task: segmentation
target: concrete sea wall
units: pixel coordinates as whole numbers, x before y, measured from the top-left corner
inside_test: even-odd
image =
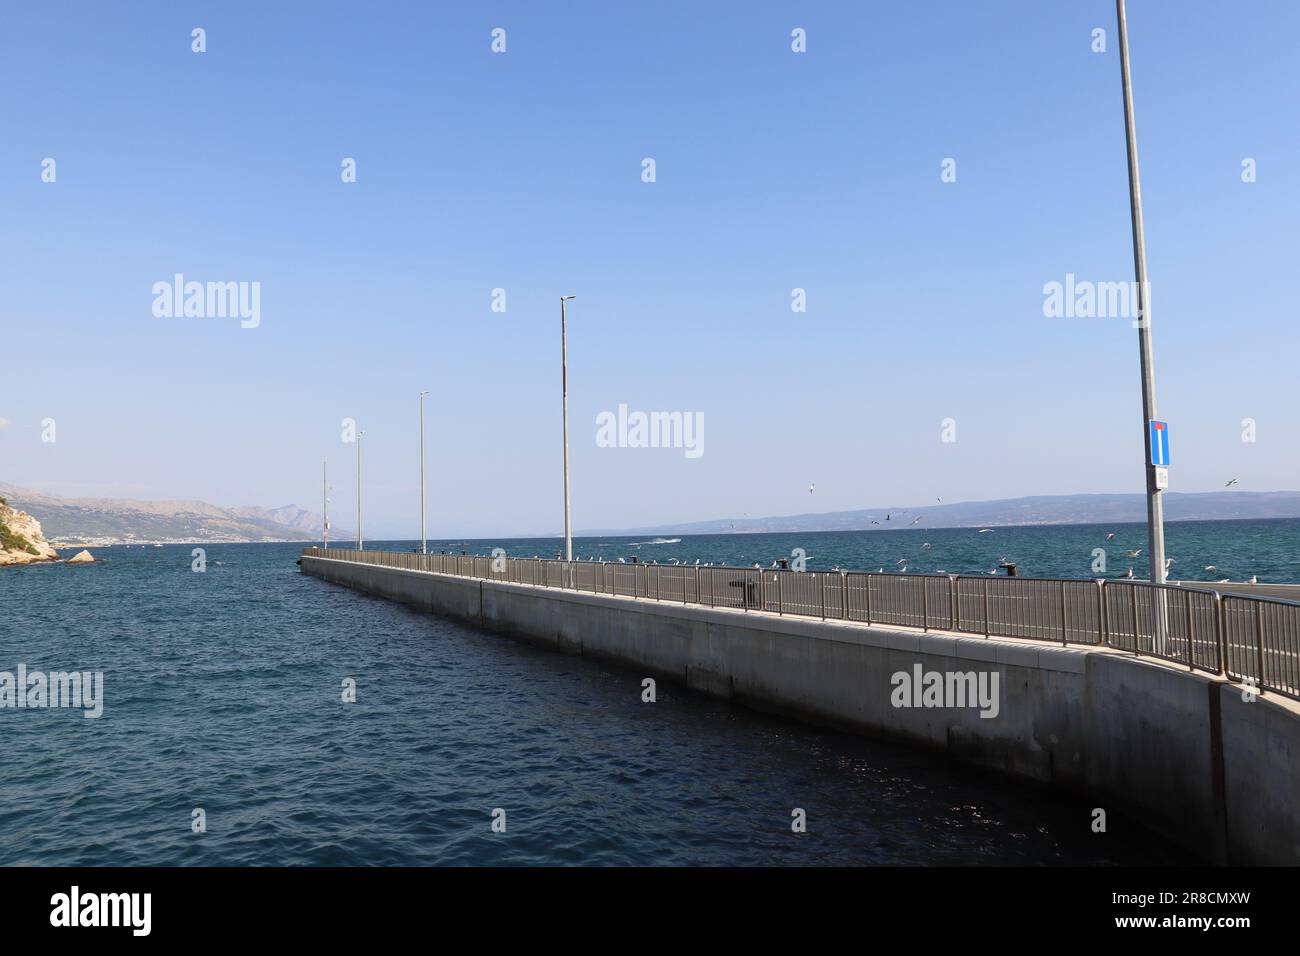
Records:
[[[304,573],[562,651],[611,660],[747,706],[861,733],[887,736],[944,750],[957,759],[1093,795],[1098,807],[1120,809],[1211,862],[1300,865],[1300,704],[1270,695],[1245,702],[1240,685],[1115,651],[945,634],[583,593],[303,556]],[[920,672],[997,674],[1000,698],[996,716],[982,717],[979,707],[895,706],[896,674],[911,674]]]

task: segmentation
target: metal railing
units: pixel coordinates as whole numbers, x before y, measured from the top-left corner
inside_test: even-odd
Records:
[[[307,548],[303,556],[647,600],[952,632],[1053,642],[1065,645],[1103,646],[1175,663],[1237,681],[1253,681],[1258,688],[1300,700],[1300,601],[1218,592],[1209,588],[1151,584],[1139,581],[785,570],[691,565],[625,563]]]

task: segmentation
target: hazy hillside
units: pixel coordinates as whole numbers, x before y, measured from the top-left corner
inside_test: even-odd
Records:
[[[320,537],[321,517],[294,505],[273,509],[253,507],[222,508],[206,502],[177,500],[154,501],[108,498],[64,498],[0,483],[0,492],[11,504],[38,519],[49,541],[71,541],[102,544],[133,542],[184,542],[303,541]],[[331,533],[343,541],[350,532],[340,529]]]
[[[1089,495],[1034,496],[1010,499],[917,506],[899,506],[847,511],[756,518],[739,517],[601,532],[584,531],[583,534],[691,534],[858,530],[883,530],[912,527],[953,527],[1144,522],[1147,514],[1144,494],[1097,494]],[[1166,521],[1300,517],[1300,491],[1263,492],[1224,491],[1203,493],[1165,493]]]

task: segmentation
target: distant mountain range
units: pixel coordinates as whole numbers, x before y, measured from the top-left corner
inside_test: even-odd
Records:
[[[110,498],[63,498],[1,483],[0,494],[14,507],[38,519],[50,543],[78,543],[102,545],[129,543],[175,543],[308,541],[320,538],[322,517],[292,504],[272,509],[253,507],[226,508],[199,501],[150,501]],[[331,536],[345,541],[353,532],[331,528]]]
[[[1146,522],[1146,500],[1143,494],[1087,494],[1030,497],[905,507],[901,506],[845,511],[754,518],[747,516],[626,529],[581,532],[592,536],[655,534],[704,534],[821,531],[889,530],[913,526],[930,528]],[[1283,518],[1300,517],[1300,491],[1258,492],[1221,491],[1202,493],[1164,493],[1166,521]]]
[[[64,498],[0,483],[0,497],[39,520],[51,544],[81,543],[86,544],[316,541],[321,537],[322,518],[317,514],[292,504],[270,509],[258,507],[222,507],[199,501],[150,501],[110,498]],[[1145,522],[1145,497],[1139,493],[1041,496],[918,506],[903,506],[767,517],[738,517],[624,529],[582,530],[582,536],[596,536],[888,530],[911,527],[926,528]],[[1300,491],[1254,492],[1218,491],[1205,493],[1165,493],[1166,520],[1177,521],[1300,517]],[[331,539],[342,543],[355,538],[355,532],[336,526],[331,528]]]

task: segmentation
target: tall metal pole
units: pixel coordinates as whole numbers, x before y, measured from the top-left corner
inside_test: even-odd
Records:
[[[1145,454],[1150,568],[1150,580],[1154,583],[1164,583],[1166,576],[1162,494],[1156,483],[1156,468],[1153,464],[1149,422],[1157,417],[1149,294],[1138,157],[1131,86],[1125,0],[1116,0],[1126,131],[1134,258],[1137,284],[1138,324],[1142,381],[1143,429]]]
[[[420,499],[421,523],[421,554],[427,554],[426,520],[425,459],[424,399],[430,392],[422,390],[419,395],[420,441],[420,486],[421,490]]]
[[[362,486],[361,481],[362,469],[362,439],[364,432],[358,431],[357,437],[357,551],[363,550],[362,522]]]
[[[566,302],[576,296],[561,296],[562,363],[563,449],[564,511],[565,559],[572,562],[571,509],[571,502],[569,468],[568,409],[567,394],[567,339],[565,309]]]
[[[329,529],[328,514],[327,462],[323,460],[322,467],[323,525],[323,548],[328,549],[328,533]]]

